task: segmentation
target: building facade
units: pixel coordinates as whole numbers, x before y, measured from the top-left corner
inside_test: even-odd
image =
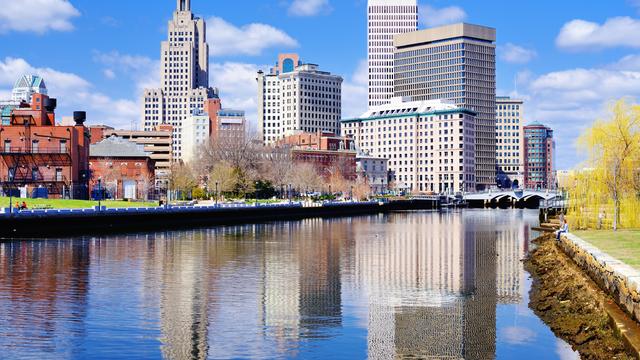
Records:
[[[23,103],[18,107],[11,109],[8,123],[0,124],[0,185],[4,194],[15,194],[19,191],[21,195],[42,197],[84,199],[88,198],[89,164],[89,153],[90,137],[88,129],[84,125],[87,115],[83,112],[74,112],[75,126],[57,126],[55,116],[56,100],[39,93],[33,93],[30,104]]]
[[[343,78],[321,70],[317,64],[302,64],[296,54],[281,54],[276,65],[272,68],[269,74],[259,71],[257,76],[258,88],[258,121],[259,131],[265,145],[272,145],[286,136],[300,132],[327,132],[338,133],[341,114],[342,97],[341,92]]]
[[[90,184],[93,195],[97,189],[99,193],[104,190],[108,191],[109,198],[118,199],[141,200],[147,200],[150,191],[155,188],[155,165],[150,153],[145,151],[143,145],[115,136],[111,136],[90,146],[90,166],[92,177]]]
[[[218,111],[214,125],[211,130],[211,141],[234,142],[244,143],[246,140],[246,123],[245,112],[240,110],[222,109]]]
[[[555,143],[553,137],[553,130],[539,123],[534,123],[524,127],[525,147],[525,187],[531,189],[555,189],[556,185],[554,167]]]
[[[393,56],[394,50],[393,37],[397,34],[416,31],[418,27],[418,8],[416,0],[368,0],[368,8],[367,12],[368,26],[367,34],[368,38],[368,107],[386,104],[393,95]]]
[[[411,101],[401,98],[392,98],[389,104],[372,108],[358,119],[342,119],[342,136],[352,136],[360,150],[373,156],[388,159],[388,167],[394,183],[391,189],[416,193],[450,193],[474,191],[476,187],[475,178],[475,171],[476,112],[459,107],[453,103],[440,100],[420,101]]]
[[[91,144],[95,144],[109,137],[115,136],[142,146],[144,151],[150,153],[149,156],[154,165],[154,176],[156,183],[159,187],[165,186],[170,174],[172,159],[172,125],[160,125],[150,131],[141,131],[117,130],[105,125],[96,125],[90,127],[91,139]]]
[[[12,101],[18,104],[22,102],[30,103],[33,95],[38,94],[48,95],[48,91],[45,83],[43,78],[39,76],[35,75],[24,75],[19,79],[17,80],[13,88],[12,93]]]
[[[203,112],[195,112],[188,117],[184,123],[183,128],[182,155],[182,160],[186,163],[191,163],[198,158],[199,153],[204,146],[209,142],[211,129],[210,128],[210,119],[209,115]]]
[[[372,194],[384,194],[388,189],[388,180],[389,176],[388,169],[388,159],[375,157],[365,154],[358,154],[356,158],[356,169],[359,180],[361,180],[369,186]]]
[[[183,159],[183,143],[186,139],[183,133],[185,124],[192,115],[204,111],[205,104],[209,99],[217,98],[217,90],[209,87],[209,49],[206,39],[206,25],[203,19],[195,17],[191,11],[190,0],[177,0],[177,7],[172,19],[168,25],[168,40],[161,43],[161,87],[157,89],[145,89],[143,99],[143,130],[150,131],[161,124],[168,124],[172,126],[172,151],[175,160]]]
[[[311,133],[300,132],[285,137],[276,143],[276,147],[290,149],[292,161],[296,162],[312,164],[315,168],[318,174],[328,181],[334,176],[338,175],[343,178],[353,182],[357,179],[356,166],[356,156],[355,143],[353,139],[346,137],[341,137],[329,132],[323,132]]]
[[[524,105],[523,100],[506,97],[496,97],[496,180],[499,187],[504,188],[517,188],[524,185]]]
[[[495,29],[482,26],[460,23],[395,36],[394,43],[396,48],[394,58],[394,96],[411,97],[414,101],[443,99],[450,100],[460,106],[477,113],[476,122],[476,175],[475,182],[479,189],[484,189],[495,185],[496,147],[496,111],[495,107],[496,97],[495,49],[496,33]]]

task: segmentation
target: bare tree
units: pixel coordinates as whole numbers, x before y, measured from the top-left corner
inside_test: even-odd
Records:
[[[214,165],[209,174],[207,184],[209,189],[212,190],[217,188],[217,191],[222,193],[229,192],[233,192],[235,189],[236,180],[233,167],[225,161],[221,161]]]

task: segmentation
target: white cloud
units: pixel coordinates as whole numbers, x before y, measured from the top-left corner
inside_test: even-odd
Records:
[[[313,16],[317,15],[321,13],[327,13],[331,11],[331,8],[328,0],[294,0],[290,6],[288,10],[289,14],[295,16]]]
[[[58,119],[70,115],[75,110],[86,110],[89,124],[103,123],[118,127],[129,128],[133,122],[136,126],[140,121],[140,107],[137,102],[127,99],[114,99],[100,92],[89,82],[76,74],[58,71],[50,68],[40,68],[30,65],[26,60],[18,58],[6,58],[0,62],[0,94],[7,94],[13,86],[18,77],[24,74],[35,74],[43,77],[47,86],[49,95],[58,99],[58,110],[56,111]]]
[[[363,114],[368,109],[368,67],[367,60],[365,59],[360,61],[356,70],[350,79],[345,79],[342,86],[342,118],[354,118]]]
[[[511,43],[507,43],[506,45],[498,47],[498,51],[500,58],[504,61],[509,63],[522,64],[528,63],[532,60],[537,56],[537,52],[535,50],[516,45]]]
[[[50,30],[61,31],[69,31],[74,29],[71,19],[80,15],[80,13],[68,0],[0,0],[0,34],[11,31],[24,32],[34,32],[42,34]]]
[[[160,85],[160,61],[143,56],[132,55],[126,54],[122,54],[117,51],[113,51],[105,53],[97,51],[94,51],[93,59],[95,62],[107,66],[103,71],[104,76],[111,79],[116,77],[118,73],[129,76],[136,84],[137,95],[141,95],[142,91],[146,88],[158,88]]]
[[[116,78],[116,75],[114,71],[110,69],[104,69],[103,72],[104,77],[111,80]]]
[[[467,16],[466,12],[461,7],[455,6],[444,7],[439,9],[429,5],[421,5],[419,8],[419,18],[422,24],[428,27],[433,27],[455,23],[461,22],[465,20]]]
[[[608,112],[608,104],[617,99],[624,97],[640,98],[640,57],[634,55],[626,57],[613,64],[598,68],[577,68],[551,72],[536,76],[524,71],[519,81],[519,88],[524,90],[524,94],[516,94],[527,98],[525,115],[527,122],[539,121],[554,128],[557,145],[557,152],[558,168],[565,168],[577,165],[576,161],[584,160],[577,151],[576,141],[581,132],[597,119],[607,116]]]
[[[640,33],[640,20],[629,17],[614,17],[606,20],[604,24],[600,24],[579,19],[570,21],[563,26],[556,40],[556,45],[560,48],[577,51],[578,50],[591,50],[615,47],[627,47],[640,48],[640,37],[634,35]]]
[[[210,63],[210,85],[219,88],[223,107],[236,109],[245,111],[248,124],[251,129],[257,129],[257,97],[258,91],[256,77],[257,79],[257,72],[261,69],[268,69],[269,65],[261,65],[245,63],[229,62],[223,63]]]
[[[298,42],[293,38],[281,30],[269,25],[260,23],[254,23],[238,27],[218,17],[213,17],[207,20],[207,33],[209,37],[210,49],[210,55],[216,56],[248,55],[253,56],[260,55],[263,50],[274,47],[294,48],[298,46]]]

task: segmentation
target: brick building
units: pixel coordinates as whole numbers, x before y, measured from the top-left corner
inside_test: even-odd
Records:
[[[91,143],[95,144],[102,141],[108,137],[115,136],[134,142],[135,144],[142,145],[145,151],[150,153],[150,158],[154,161],[155,167],[155,177],[159,187],[168,179],[170,173],[172,160],[172,125],[161,124],[157,126],[151,131],[141,131],[117,130],[111,127],[104,125],[95,125],[90,127],[91,135]]]
[[[357,180],[356,165],[356,153],[354,140],[347,137],[341,137],[329,132],[318,132],[316,133],[299,133],[285,137],[276,143],[276,147],[289,147],[291,150],[291,156],[294,161],[313,164],[320,175],[327,179],[336,174],[340,174],[344,178],[351,181]]]
[[[57,126],[55,116],[56,100],[39,93],[33,93],[31,99],[31,105],[24,102],[11,110],[7,118],[0,126],[0,185],[5,195],[11,192],[15,195],[20,189],[30,197],[37,188],[40,196],[55,198],[66,198],[84,199],[88,198],[89,163],[89,153],[90,137],[88,129],[84,125],[87,115],[83,112],[74,112],[75,126]]]
[[[115,136],[111,136],[91,146],[90,165],[92,177],[90,182],[92,193],[99,188],[106,190],[111,198],[117,199],[146,200],[150,191],[155,188],[155,162],[152,158],[152,153],[144,151],[144,145],[137,144],[132,141]]]

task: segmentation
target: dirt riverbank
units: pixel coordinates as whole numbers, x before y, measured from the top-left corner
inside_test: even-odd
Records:
[[[564,340],[580,353],[581,359],[635,359],[625,348],[623,340],[618,337],[609,322],[609,318],[603,306],[604,301],[610,301],[604,293],[555,245],[553,235],[546,235],[535,240],[536,247],[530,254],[525,263],[525,267],[534,280],[530,294],[530,307],[551,329],[556,335]]]

